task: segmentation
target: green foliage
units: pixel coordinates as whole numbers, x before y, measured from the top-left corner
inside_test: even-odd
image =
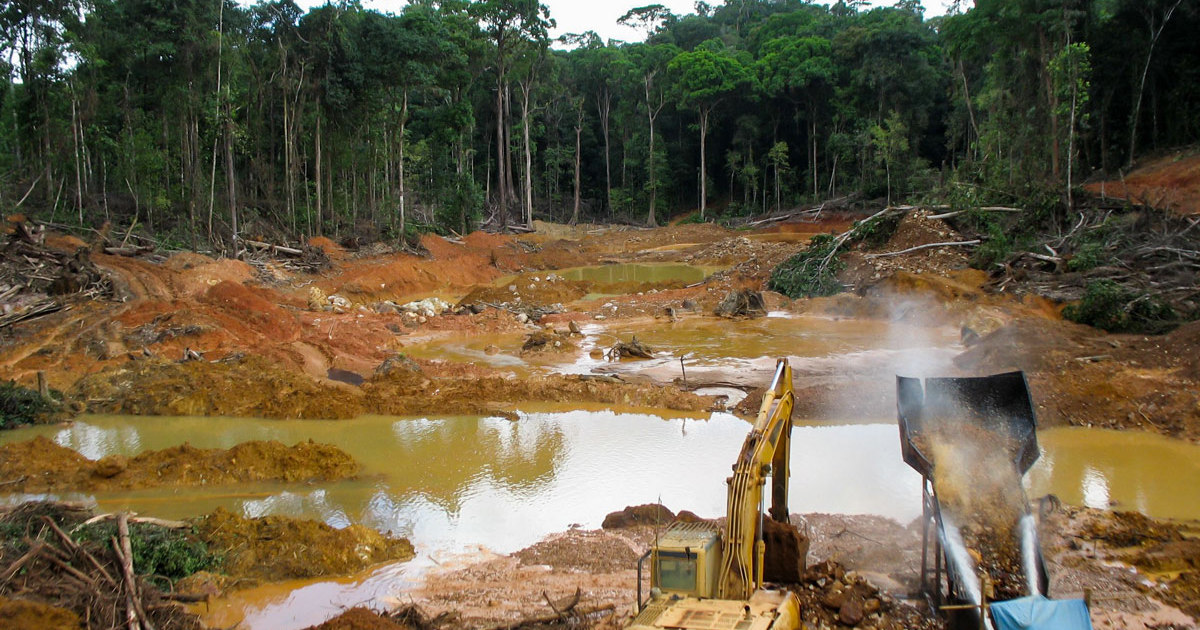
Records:
[[[210,553],[206,545],[197,539],[192,529],[173,529],[147,523],[130,523],[130,541],[135,569],[142,575],[157,575],[177,580],[202,570],[207,570],[217,565],[220,559],[217,555]],[[117,535],[117,524],[110,519],[82,527],[71,534],[78,542],[94,542],[109,546],[109,541]]]
[[[20,386],[13,381],[0,382],[0,430],[13,428],[17,426],[35,423],[55,410],[55,403],[42,398],[37,391]],[[51,391],[52,397],[62,398],[59,392]]]
[[[1013,240],[1000,224],[994,221],[989,217],[981,217],[975,220],[986,226],[986,237],[978,248],[974,250],[969,264],[976,269],[989,270],[1006,260],[1012,255],[1014,248]],[[977,212],[978,215],[986,215],[982,212]]]
[[[130,0],[93,3],[15,3],[0,15],[3,32],[20,34],[0,41],[0,121],[0,197],[56,222],[144,224],[148,235],[175,248],[228,241],[236,214],[255,210],[261,227],[294,238],[327,231],[334,237],[372,225],[386,230],[404,197],[409,217],[438,229],[469,230],[501,205],[496,196],[530,172],[535,208],[560,217],[568,200],[577,125],[580,129],[582,208],[596,219],[643,220],[652,202],[660,215],[695,206],[697,176],[704,182],[704,202],[762,207],[752,196],[765,193],[774,208],[810,198],[915,193],[948,176],[996,192],[994,203],[1024,207],[1031,226],[1000,221],[1013,247],[1024,231],[1066,221],[1060,197],[1073,198],[1075,176],[1129,165],[1136,147],[1168,147],[1200,142],[1200,49],[1191,44],[1200,25],[1200,8],[1189,2],[977,0],[969,10],[928,20],[915,0],[874,8],[859,0],[835,3],[785,2],[697,3],[693,15],[676,15],[660,3],[632,9],[621,20],[648,35],[647,42],[607,41],[592,31],[568,39],[571,50],[549,49],[546,5],[522,0],[411,2],[392,15],[350,1],[303,8],[291,2],[226,4]],[[519,80],[530,89],[532,164],[524,165],[521,108],[497,105],[496,94],[520,95]],[[562,113],[567,102],[581,104],[582,118]],[[1047,190],[1053,203],[1024,203]],[[1080,251],[1078,265],[1088,265],[1093,250]],[[514,167],[501,183],[498,163]]]
[[[1090,240],[1082,243],[1077,249],[1073,256],[1068,260],[1067,265],[1068,270],[1074,272],[1090,270],[1106,263],[1110,257],[1107,254],[1103,243],[1095,240]]]
[[[1112,332],[1125,333],[1160,333],[1171,328],[1178,323],[1179,316],[1171,307],[1152,295],[1137,292],[1127,288],[1110,279],[1092,281],[1087,285],[1083,299],[1077,304],[1068,305],[1062,313],[1066,319]]]
[[[839,255],[854,244],[862,243],[873,247],[886,243],[894,233],[905,213],[890,210],[871,219],[855,222],[850,234],[839,243],[833,235],[824,234],[813,236],[807,248],[782,263],[773,270],[768,282],[768,288],[793,298],[826,296],[838,293],[845,288],[835,277],[845,267]]]
[[[854,224],[855,233],[847,240],[847,245],[863,241],[868,247],[878,247],[884,245],[891,239],[904,215],[902,212],[887,212],[869,221],[859,221]]]
[[[793,298],[829,296],[840,292],[845,287],[837,280],[836,275],[845,265],[834,255],[834,236],[822,234],[813,237],[806,249],[786,260],[773,270],[767,284],[768,288]],[[833,257],[827,265],[822,264],[832,255]]]

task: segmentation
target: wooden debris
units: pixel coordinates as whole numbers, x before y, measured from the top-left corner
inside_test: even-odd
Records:
[[[766,312],[764,300],[761,292],[750,289],[730,291],[722,300],[715,310],[714,314],[721,317],[730,318],[744,318],[765,316]]]
[[[606,355],[609,360],[617,360],[627,357],[648,358],[653,358],[653,351],[649,346],[639,341],[635,335],[630,342],[619,342],[610,348]]]
[[[178,593],[165,594],[137,575],[133,561],[128,515],[118,515],[117,536],[110,538],[109,545],[84,538],[77,541],[70,536],[74,526],[81,526],[89,511],[72,504],[52,503],[27,503],[0,510],[0,521],[26,531],[0,546],[0,596],[16,600],[35,592],[40,601],[72,610],[92,628],[112,628],[144,630],[191,630],[200,626],[198,620],[176,602],[204,601],[204,596]]]
[[[917,246],[898,251],[874,254],[867,254],[863,257],[869,259],[895,256],[931,248],[957,246],[977,246],[982,242],[978,239],[954,242],[947,242],[931,243]]]

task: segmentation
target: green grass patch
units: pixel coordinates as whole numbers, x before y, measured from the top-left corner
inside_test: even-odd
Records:
[[[207,570],[219,564],[219,557],[209,551],[206,544],[198,540],[192,529],[173,529],[147,523],[130,523],[130,542],[135,570],[140,574],[164,576],[174,581],[202,570]],[[78,542],[93,542],[108,546],[117,533],[117,525],[112,519],[82,527],[72,534]]]

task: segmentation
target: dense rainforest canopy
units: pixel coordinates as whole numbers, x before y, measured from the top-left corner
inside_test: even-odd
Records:
[[[1072,202],[1071,189],[1100,170],[1112,176],[1142,155],[1200,139],[1200,3],[1180,0],[977,0],[971,9],[928,20],[918,0],[870,10],[860,0],[821,5],[801,0],[727,0],[724,4],[697,2],[693,15],[674,15],[658,4],[631,9],[621,21],[645,29],[646,42],[603,41],[592,32],[550,40],[553,15],[531,0],[412,0],[398,16],[365,9],[354,0],[303,10],[290,0],[244,5],[216,0],[6,0],[0,13],[0,66],[8,80],[0,94],[0,209],[30,212],[56,223],[137,225],[168,244],[227,250],[238,236],[393,238],[423,228],[462,233],[482,224],[527,225],[536,217],[559,221],[612,220],[654,224],[675,213],[697,211],[702,218],[739,216],[851,194],[894,201],[969,193],[980,204],[989,196],[1045,199],[1059,209]]]

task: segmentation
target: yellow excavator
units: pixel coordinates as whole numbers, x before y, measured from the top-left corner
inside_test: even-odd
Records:
[[[638,563],[638,595],[630,630],[688,629],[693,630],[794,630],[800,627],[798,598],[788,590],[764,588],[765,580],[796,582],[803,570],[808,543],[789,523],[787,502],[791,429],[794,400],[791,369],[786,359],[780,359],[755,421],[741,449],[728,482],[727,519],[723,528],[700,522],[674,522]],[[641,580],[646,559],[650,566],[650,597],[642,601]],[[768,476],[771,480],[771,510],[764,515],[764,490]]]

